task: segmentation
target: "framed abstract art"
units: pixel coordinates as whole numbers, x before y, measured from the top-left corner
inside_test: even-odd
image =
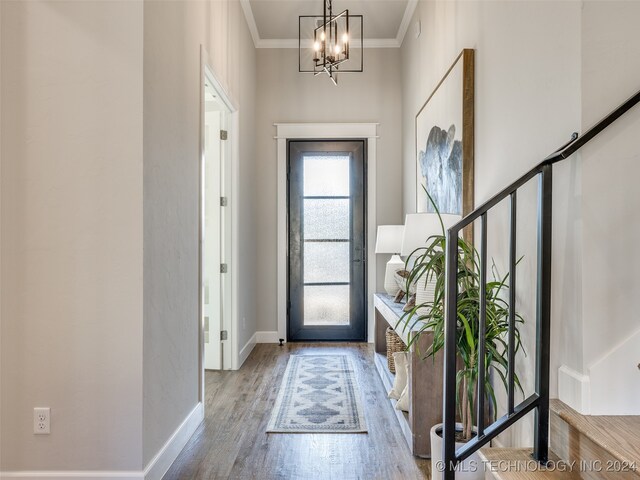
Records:
[[[416,212],[421,213],[432,213],[434,210],[423,189],[429,192],[441,213],[465,216],[474,209],[474,49],[464,49],[455,60],[416,115],[415,126],[416,150]]]

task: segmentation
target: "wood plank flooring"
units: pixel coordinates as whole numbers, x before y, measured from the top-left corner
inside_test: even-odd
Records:
[[[408,480],[429,478],[430,461],[415,458],[410,453],[373,363],[373,347],[368,344],[321,343],[313,344],[289,343],[282,347],[274,344],[258,344],[239,372],[206,372],[205,420],[165,476],[164,480],[183,479],[287,479],[304,480],[399,479]],[[368,434],[266,434],[265,430],[280,386],[288,358],[292,354],[311,354],[316,353],[350,354],[356,369],[356,377],[362,393]]]
[[[640,416],[621,416],[583,415],[557,399],[552,399],[550,403],[551,415],[551,447],[562,459],[584,461],[590,464],[595,461],[600,461],[605,471],[611,472],[609,476],[621,479],[640,479]],[[599,472],[585,471],[583,478],[603,478]]]

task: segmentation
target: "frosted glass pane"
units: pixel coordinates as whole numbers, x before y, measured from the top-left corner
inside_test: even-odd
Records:
[[[304,286],[304,325],[349,325],[350,321],[350,287],[347,285],[343,286]]]
[[[350,167],[349,156],[304,156],[304,196],[350,196]]]
[[[350,239],[350,201],[347,199],[304,199],[304,239]]]
[[[304,247],[304,283],[350,282],[350,263],[349,250],[350,244],[347,242],[305,242]]]

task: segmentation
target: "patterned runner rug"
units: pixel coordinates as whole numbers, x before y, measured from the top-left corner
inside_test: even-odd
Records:
[[[278,433],[367,433],[359,388],[355,381],[354,369],[350,357],[343,355],[292,355],[289,360],[268,427],[267,432]]]

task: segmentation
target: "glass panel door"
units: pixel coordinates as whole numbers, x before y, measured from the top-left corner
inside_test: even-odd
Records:
[[[327,142],[289,141],[289,317],[288,328],[289,340],[365,340],[366,334],[365,308],[364,217],[364,141]]]

